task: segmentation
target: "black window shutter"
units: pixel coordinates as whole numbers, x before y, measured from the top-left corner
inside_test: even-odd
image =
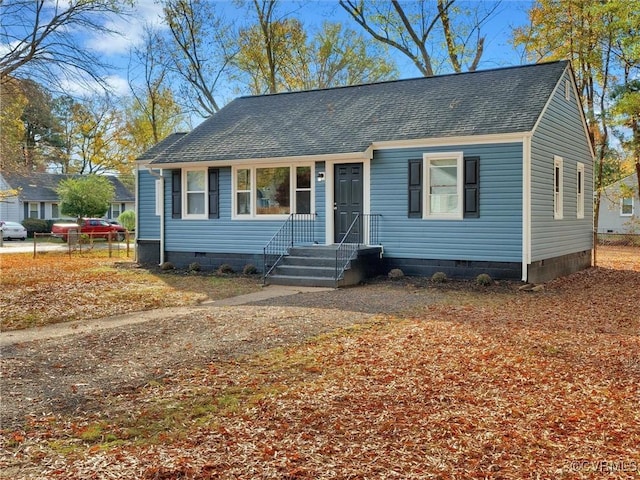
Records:
[[[177,169],[172,171],[172,218],[181,218],[181,199],[182,195],[181,188],[181,170]]]
[[[422,218],[422,167],[423,163],[422,159],[410,159],[408,163],[408,218]]]
[[[480,213],[479,198],[479,157],[464,157],[464,218],[478,218]]]
[[[28,202],[24,202],[23,206],[24,208],[24,219],[28,219],[29,217],[29,204]]]
[[[215,168],[208,168],[208,204],[209,210],[208,214],[209,218],[219,218],[219,170]]]

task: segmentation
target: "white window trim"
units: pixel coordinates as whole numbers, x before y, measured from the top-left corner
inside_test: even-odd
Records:
[[[577,162],[576,177],[576,190],[577,212],[576,210],[577,219],[584,219],[584,184],[585,186],[584,177],[584,164],[580,162]]]
[[[432,153],[423,153],[423,219],[440,220],[463,220],[464,211],[463,210],[463,204],[464,200],[463,196],[464,190],[463,152],[436,152]],[[430,162],[433,160],[446,160],[455,158],[457,167],[457,181],[458,211],[452,214],[435,214],[431,213],[429,189],[430,181]]]
[[[571,86],[570,81],[571,80],[567,79],[565,81],[565,100],[570,101],[571,99]]]
[[[39,202],[28,202],[28,218],[40,219],[40,206]],[[36,216],[35,217],[31,217],[31,212],[35,212]],[[35,205],[35,210],[31,210],[33,205]]]
[[[563,175],[563,158],[558,156],[554,156],[553,173],[553,181],[552,190],[553,196],[554,218],[558,220],[563,219],[563,198],[564,194]],[[555,191],[556,182],[559,186],[559,192]],[[559,177],[560,178],[556,179],[556,171],[559,171]]]
[[[208,219],[208,172],[207,168],[191,168],[187,169],[183,169],[181,177],[182,186],[182,219]],[[188,193],[198,193],[199,191],[190,192],[187,188],[188,184],[188,172],[204,172],[204,188],[203,192],[204,200],[204,213],[200,214],[188,214]]]
[[[634,201],[633,197],[624,197],[620,199],[620,216],[625,217],[631,217],[634,215],[635,209]],[[631,213],[623,213],[623,201],[628,198],[632,199],[631,200]]]
[[[305,190],[311,192],[311,210],[309,214],[315,214],[315,168],[313,163],[266,163],[264,164],[244,165],[232,167],[232,220],[257,220],[278,221],[287,219],[290,214],[256,214],[257,185],[256,183],[257,169],[269,168],[288,167],[290,175],[290,212],[295,214],[297,210],[296,199],[296,192]],[[237,172],[240,170],[250,170],[250,214],[237,214]],[[299,189],[297,187],[296,167],[309,167],[311,171],[311,187]]]
[[[117,219],[118,216],[124,212],[122,210],[121,212],[122,203],[120,202],[112,202],[111,205],[111,210],[112,218]],[[114,217],[113,214],[116,209],[119,213],[117,214],[119,215]],[[114,207],[115,206],[118,208],[114,209]]]

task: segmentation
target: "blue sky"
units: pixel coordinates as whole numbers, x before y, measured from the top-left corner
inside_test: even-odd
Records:
[[[78,42],[115,67],[106,74],[105,80],[118,95],[129,95],[127,72],[131,48],[141,43],[145,26],[149,25],[161,28],[165,28],[161,20],[163,10],[156,0],[137,0],[134,13],[126,18],[114,18],[106,20],[106,26],[120,34],[107,37],[77,30]],[[479,68],[484,69],[521,64],[523,59],[508,43],[513,26],[525,25],[528,21],[526,12],[534,0],[501,0],[496,15],[483,28],[482,32],[486,37],[484,53]],[[346,12],[339,6],[337,0],[280,0],[278,11],[284,14],[290,14],[300,19],[311,34],[324,21],[340,22],[369,39],[368,34],[348,16]],[[235,21],[238,26],[247,23],[247,10],[230,0],[208,0],[215,3],[217,10],[222,12],[228,20]],[[417,77],[421,74],[406,57],[390,48],[389,53],[397,64],[401,78]],[[63,88],[69,93],[79,95],[88,93],[86,86],[69,82]],[[236,94],[228,93],[224,101],[230,100]],[[6,45],[0,44],[0,54],[6,49]],[[472,3],[478,0],[457,0],[461,2]],[[53,6],[56,0],[44,0]],[[12,28],[4,24],[3,28]]]
[[[128,62],[130,48],[141,40],[144,24],[150,24],[162,27],[160,20],[161,8],[152,0],[138,0],[135,15],[128,19],[109,23],[111,27],[123,35],[106,39],[87,35],[85,41],[87,46],[118,67],[109,76],[108,81],[116,91],[125,94],[128,88],[126,78],[126,66]],[[503,0],[494,19],[482,30],[486,37],[485,49],[480,68],[485,69],[519,64],[524,62],[509,44],[509,38],[512,27],[528,23],[526,13],[532,2],[528,0]],[[355,22],[350,21],[346,13],[337,5],[337,1],[324,0],[307,3],[301,8],[298,2],[290,0],[282,3],[281,8],[282,12],[292,12],[308,26],[317,25],[326,20],[343,22],[351,28],[366,35]],[[390,51],[399,67],[401,78],[420,76],[418,70],[400,54]],[[216,0],[217,7],[223,10],[229,19],[242,21],[244,15],[233,2]]]

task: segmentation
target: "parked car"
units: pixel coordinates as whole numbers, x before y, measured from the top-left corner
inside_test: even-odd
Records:
[[[51,232],[53,237],[61,238],[65,243],[68,239],[70,230],[83,234],[90,235],[93,239],[98,238],[102,238],[106,239],[110,237],[117,241],[121,241],[125,239],[126,229],[119,225],[113,225],[103,219],[95,218],[84,218],[75,223],[56,223],[52,225]]]
[[[23,241],[27,238],[27,229],[21,224],[16,222],[4,221],[0,221],[0,228],[2,231],[2,236],[3,240],[19,239]]]

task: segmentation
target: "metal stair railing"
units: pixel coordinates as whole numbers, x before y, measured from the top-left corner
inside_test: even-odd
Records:
[[[266,283],[267,278],[273,271],[293,246],[307,243],[311,244],[315,243],[315,220],[318,214],[290,214],[289,216],[263,249],[263,283]]]
[[[380,214],[358,214],[354,219],[348,229],[341,241],[338,245],[336,251],[336,258],[334,279],[336,286],[340,280],[344,278],[344,274],[351,261],[356,257],[360,246],[366,243],[370,245],[375,245],[379,244],[379,226]]]

